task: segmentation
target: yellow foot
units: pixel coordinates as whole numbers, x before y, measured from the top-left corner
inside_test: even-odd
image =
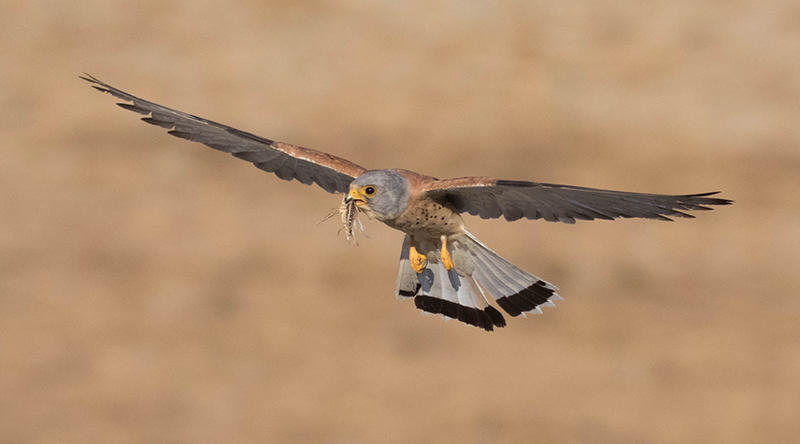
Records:
[[[410,238],[410,242],[409,257],[410,264],[413,270],[418,274],[422,273],[425,268],[426,268],[428,261],[426,256],[416,251],[415,244],[415,240],[413,234]]]
[[[441,238],[442,247],[441,245],[440,259],[442,264],[448,271],[454,268],[454,263],[453,265],[452,259],[446,247],[447,238],[443,235]]]
[[[412,245],[409,251],[409,258],[410,264],[413,270],[418,274],[422,273],[425,268],[426,268],[428,261],[426,256],[422,254],[418,253],[414,246]]]

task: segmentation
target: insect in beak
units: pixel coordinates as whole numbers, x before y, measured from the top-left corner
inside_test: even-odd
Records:
[[[358,213],[365,211],[357,206],[359,202],[363,203],[365,201],[346,195],[339,207],[332,210],[319,224],[339,213],[343,226],[338,233],[345,232],[348,242],[353,241],[357,246],[356,233],[359,232],[368,238],[363,225],[358,217]]]

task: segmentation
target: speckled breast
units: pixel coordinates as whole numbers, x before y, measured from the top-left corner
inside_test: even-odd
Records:
[[[461,232],[464,227],[463,220],[459,213],[450,207],[429,199],[421,199],[409,202],[408,208],[398,218],[384,222],[394,228],[410,234],[427,237],[437,237],[443,234],[452,234]]]

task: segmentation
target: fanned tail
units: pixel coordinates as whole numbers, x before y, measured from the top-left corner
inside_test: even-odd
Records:
[[[428,265],[421,274],[414,273],[409,261],[410,237],[406,236],[401,250],[400,267],[397,280],[396,295],[401,300],[413,297],[417,307],[427,314],[439,314],[446,319],[456,319],[462,322],[491,331],[496,327],[503,327],[507,324],[501,312],[490,305],[492,298],[507,313],[513,317],[530,313],[539,314],[542,306],[554,306],[553,300],[561,300],[556,287],[532,274],[520,269],[478,241],[471,233],[465,231],[448,239],[448,250],[455,265],[454,269],[447,271],[439,260],[439,241],[427,240],[417,241],[416,249],[428,257]]]

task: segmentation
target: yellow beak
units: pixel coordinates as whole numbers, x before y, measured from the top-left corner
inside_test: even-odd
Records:
[[[351,201],[357,201],[354,203],[358,206],[361,206],[367,204],[359,192],[356,188],[351,188],[348,193],[348,196],[345,197],[345,203],[349,203]]]

